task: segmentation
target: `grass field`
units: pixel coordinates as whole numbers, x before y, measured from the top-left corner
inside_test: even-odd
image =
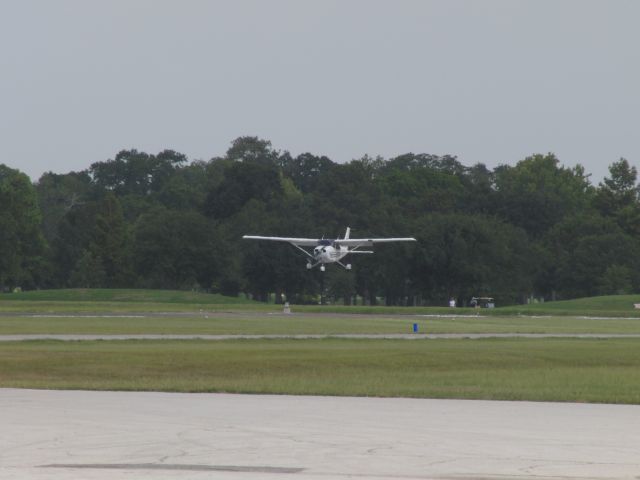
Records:
[[[131,303],[159,303],[190,304],[241,304],[248,305],[258,303],[243,297],[230,297],[217,294],[209,294],[196,292],[165,290],[133,289],[60,289],[58,290],[42,290],[14,293],[0,296],[0,300],[6,300],[28,302],[84,302]]]
[[[504,307],[498,310],[505,314],[516,313],[528,315],[536,315],[540,314],[549,315],[566,315],[611,316],[629,316],[640,317],[640,310],[634,308],[634,304],[640,304],[640,295],[615,295],[613,296],[605,296],[584,298],[578,299],[534,304],[528,305]]]
[[[65,289],[61,290],[45,290],[5,294],[0,294],[0,313],[131,313],[150,312],[189,312],[205,310],[209,311],[242,310],[263,311],[278,310],[283,307],[253,301],[242,297],[228,297],[221,295],[179,291],[132,289]]]
[[[281,311],[282,305],[260,303],[241,297],[227,297],[217,294],[208,294],[193,292],[157,290],[112,289],[68,289],[64,290],[44,290],[0,295],[0,312],[10,313],[108,313],[175,312],[214,311],[237,311],[276,312]],[[519,305],[487,309],[456,308],[455,314],[465,315],[496,316],[540,315],[555,316],[590,316],[631,317],[640,318],[640,310],[634,309],[633,305],[640,302],[640,295],[618,295],[525,305]],[[431,315],[450,314],[454,311],[446,307],[395,307],[373,306],[313,305],[294,305],[294,311],[305,312],[380,315],[425,314]]]
[[[330,395],[354,395],[630,403],[640,403],[640,339],[585,339],[373,340],[335,339],[316,340],[136,341],[28,341],[0,344],[0,387],[278,393]],[[0,334],[290,334],[409,333],[416,322],[421,333],[567,333],[640,334],[640,311],[633,308],[640,296],[603,297],[485,310],[434,308],[314,306],[293,306],[295,315],[282,315],[281,306],[263,304],[243,299],[187,292],[136,290],[57,290],[0,295]],[[467,317],[436,316],[456,312]]]
[[[219,313],[214,315],[125,317],[73,316],[68,315],[27,317],[0,316],[0,334],[200,334],[331,334],[364,333],[373,334],[410,333],[414,322],[418,324],[420,333],[575,333],[640,334],[640,319],[616,318],[607,319],[568,317],[429,317],[406,316],[318,314],[291,315],[275,314],[257,314],[253,312],[238,312],[234,313]]]
[[[598,340],[548,339],[421,340],[417,341],[328,339],[324,340],[254,340],[218,342],[192,341],[27,342],[0,345],[0,387],[225,392],[380,396],[623,403],[640,403],[640,351],[637,341],[624,339]]]

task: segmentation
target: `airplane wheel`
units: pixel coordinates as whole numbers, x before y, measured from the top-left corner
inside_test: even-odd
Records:
[[[312,268],[312,264],[311,263],[307,263],[306,266],[307,269],[311,269]]]
[[[346,264],[346,270],[350,270],[352,269],[351,264]]]
[[[322,265],[321,264],[320,269],[323,273],[325,270],[326,269],[324,265]]]

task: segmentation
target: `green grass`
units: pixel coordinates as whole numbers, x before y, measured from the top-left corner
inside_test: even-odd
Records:
[[[640,310],[634,309],[634,304],[640,303],[640,295],[616,295],[612,296],[602,296],[552,302],[548,302],[528,305],[506,307],[499,309],[506,313],[537,314],[563,315],[620,316],[629,316],[640,317]]]
[[[311,394],[566,401],[619,403],[640,403],[640,339],[518,339],[448,340],[359,340],[337,339],[313,340],[165,341],[103,341],[59,342],[55,341],[0,343],[0,383],[2,387]],[[0,295],[0,334],[289,334],[410,333],[413,322],[419,324],[420,333],[640,333],[640,311],[633,309],[633,303],[640,303],[640,296],[611,296],[486,310],[398,307],[293,306],[293,310],[307,315],[282,315],[280,305],[268,305],[243,299],[189,292],[99,289],[95,290],[55,290]],[[421,317],[414,314],[455,314],[473,314],[469,317]],[[137,314],[142,318],[99,317],[100,313],[112,315]],[[56,316],[12,316],[11,312],[49,314]]]
[[[53,290],[41,290],[15,293],[0,295],[0,304],[4,301],[49,302],[118,302],[151,303],[198,304],[206,305],[233,304],[253,304],[258,303],[243,297],[230,297],[217,294],[210,294],[194,292],[167,290],[133,289],[55,289]]]
[[[80,316],[33,317],[27,316],[0,316],[0,334],[305,334],[386,333],[411,333],[413,323],[418,323],[420,333],[579,333],[640,334],[640,319],[615,318],[601,319],[569,317],[461,317],[456,318],[370,315],[298,315],[269,314],[257,312],[237,312],[206,315],[202,314],[187,316],[150,316],[139,318]]]
[[[5,294],[0,294],[0,313],[129,313],[152,312],[190,312],[203,310],[212,311],[231,311],[239,309],[261,311],[277,310],[282,308],[239,297],[229,297],[218,294],[209,294],[194,292],[134,289],[63,289],[61,290],[45,290]]]
[[[376,396],[625,403],[640,404],[640,341],[629,339],[590,340],[566,339],[513,339],[396,341],[327,339],[323,340],[258,340],[211,342],[195,341],[25,342],[0,345],[0,387],[209,392]]]
[[[91,312],[116,313],[162,312],[225,311],[249,311],[280,312],[283,306],[256,302],[242,297],[227,297],[217,294],[206,294],[193,292],[158,290],[112,289],[64,289],[62,290],[44,290],[0,295],[0,312],[9,313],[87,313]],[[384,315],[419,314],[438,315],[455,313],[459,315],[500,316],[534,315],[631,317],[640,318],[640,310],[634,309],[633,304],[640,303],[640,295],[618,295],[571,300],[528,305],[519,305],[487,309],[458,308],[454,310],[444,307],[408,307],[317,305],[293,305],[294,311],[303,312]]]
[[[373,306],[343,306],[339,305],[327,306],[304,306],[296,308],[306,311],[320,311],[347,312],[367,314],[394,313],[423,314],[451,314],[491,316],[538,315],[575,316],[640,317],[640,311],[634,308],[634,303],[640,303],[640,294],[635,295],[620,295],[593,297],[570,300],[523,305],[517,305],[486,309],[456,308],[455,310],[447,307],[395,307]]]

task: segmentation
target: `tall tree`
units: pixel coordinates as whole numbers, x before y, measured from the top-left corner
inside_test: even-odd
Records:
[[[120,151],[113,160],[93,163],[89,170],[94,182],[99,188],[112,191],[119,195],[129,194],[144,195],[160,190],[165,183],[178,167],[188,161],[184,155],[171,150],[166,150],[156,155],[152,155],[132,149]]]
[[[278,200],[282,198],[284,192],[281,177],[276,166],[272,165],[252,162],[236,162],[229,165],[224,172],[224,180],[208,194],[205,203],[205,211],[209,216],[219,219],[230,217],[236,213],[251,199],[267,203],[273,200]]]
[[[512,303],[529,293],[532,287],[531,264],[535,261],[527,256],[530,250],[525,232],[520,229],[491,217],[464,214],[444,215],[435,214],[423,217],[417,220],[414,227],[418,241],[414,261],[411,266],[413,280],[424,297],[444,306],[449,298],[455,297],[464,302],[472,296],[485,295],[496,297],[502,303]]]
[[[26,175],[5,165],[0,165],[0,291],[17,286],[32,288],[40,284],[43,280],[45,265],[44,260],[45,242],[40,228],[41,216],[35,189]]]
[[[594,204],[601,214],[614,218],[625,231],[633,235],[640,235],[640,188],[637,184],[637,169],[629,164],[626,159],[622,158],[620,160],[611,164],[609,168],[610,176],[605,178],[600,184],[594,199]]]
[[[115,195],[109,192],[100,203],[95,220],[95,224],[88,250],[94,258],[100,262],[105,273],[105,287],[120,287],[131,286],[133,282],[133,273],[131,267],[130,237],[128,227],[125,221],[120,203]]]
[[[496,170],[496,193],[495,197],[497,213],[510,222],[525,229],[532,237],[540,237],[554,225],[567,215],[576,213],[587,208],[592,189],[582,167],[566,168],[560,165],[558,159],[552,154],[543,155],[537,154],[519,162],[515,167],[504,166]]]
[[[382,245],[375,256],[354,257],[352,273],[332,269],[326,274],[325,291],[348,302],[354,291],[373,303],[383,301],[389,304],[444,303],[452,294],[464,302],[471,295],[485,293],[496,296],[501,304],[520,300],[532,293],[553,298],[640,290],[635,259],[640,236],[640,211],[636,169],[623,159],[611,165],[609,176],[595,189],[582,167],[564,168],[553,154],[531,156],[513,166],[501,166],[491,170],[482,164],[466,167],[454,157],[411,152],[388,160],[367,156],[340,164],[309,152],[295,157],[275,150],[268,140],[247,136],[235,139],[224,157],[187,164],[185,155],[169,150],[154,155],[135,150],[123,150],[110,160],[94,163],[87,171],[63,175],[45,174],[36,185],[43,213],[42,230],[50,244],[52,275],[43,280],[25,280],[24,272],[47,272],[47,268],[27,268],[19,259],[15,209],[7,207],[0,211],[0,235],[5,254],[0,264],[5,285],[155,286],[208,289],[235,294],[242,290],[263,298],[285,295],[289,300],[311,301],[319,291],[322,275],[303,268],[306,258],[289,245],[248,244],[238,240],[245,234],[339,237],[349,225],[358,236],[417,236],[418,245]],[[38,231],[29,237],[38,245]]]
[[[254,136],[243,136],[234,140],[226,155],[228,159],[235,161],[251,162],[266,165],[272,165],[276,164],[278,160],[279,152],[273,149],[270,141],[261,139]]]
[[[312,192],[316,189],[320,177],[327,174],[335,165],[328,157],[324,156],[319,157],[308,153],[304,153],[294,158],[288,156],[281,160],[282,169],[284,174],[293,181],[294,185],[302,192],[306,194]]]
[[[226,250],[225,246],[217,236],[211,223],[199,213],[194,211],[186,212],[158,208],[139,217],[135,225],[133,247],[136,270],[140,278],[139,281],[142,286],[158,288],[190,289],[196,287],[206,290],[210,290],[220,263]]]
[[[86,170],[81,172],[72,172],[65,174],[57,174],[50,172],[43,174],[36,184],[36,188],[43,219],[43,232],[46,239],[49,243],[53,242],[57,236],[60,223],[65,215],[71,210],[90,201],[94,195],[94,190],[90,176]]]
[[[637,271],[639,267],[639,253],[640,242],[623,231],[613,218],[603,216],[597,214],[584,214],[574,217],[568,217],[548,232],[543,241],[544,266],[539,272],[540,277],[537,281],[538,291],[547,295],[556,292],[550,297],[569,298],[607,293],[616,289],[610,277],[613,271],[610,267],[617,266],[631,272],[630,284],[634,292],[638,287]]]

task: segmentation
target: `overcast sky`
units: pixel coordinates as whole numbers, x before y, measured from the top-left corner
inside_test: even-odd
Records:
[[[640,2],[567,0],[496,1],[246,0],[213,1],[111,0],[0,0],[0,162],[24,171],[35,180],[45,171],[60,173],[87,168],[92,162],[110,159],[121,149],[135,148],[152,153],[168,148],[183,152],[191,159],[206,159],[223,154],[235,137],[253,134],[272,141],[274,147],[296,155],[307,151],[342,162],[367,154],[389,157],[408,152],[457,155],[462,163],[513,164],[531,154],[553,152],[569,167],[581,162],[600,181],[610,163],[622,157],[640,167]]]

